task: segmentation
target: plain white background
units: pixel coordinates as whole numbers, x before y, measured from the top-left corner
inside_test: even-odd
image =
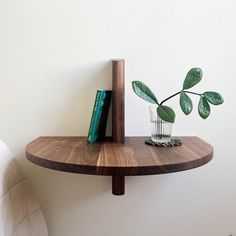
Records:
[[[234,0],[218,0],[214,1],[196,0],[165,1],[155,0],[102,0],[98,1],[84,0],[7,0],[0,0],[0,138],[10,146],[29,179],[39,199],[45,214],[51,236],[141,236],[145,235],[152,236],[224,236],[230,234],[236,235],[236,171],[235,148],[236,114],[235,110],[236,96],[235,92],[236,36],[235,24],[236,20],[236,4]],[[154,90],[160,100],[180,89],[187,71],[193,67],[201,67],[204,74],[203,81],[192,90],[198,92],[213,90],[222,93],[226,102],[221,106],[212,108],[212,115],[205,122],[197,114],[197,99],[193,98],[195,107],[193,113],[187,117],[180,110],[177,97],[168,103],[175,108],[177,118],[173,130],[174,135],[196,135],[210,142],[215,148],[214,160],[202,167],[188,171],[158,176],[134,177],[126,177],[126,195],[119,197],[111,195],[111,177],[79,175],[54,171],[35,166],[24,158],[24,149],[27,143],[40,135],[87,135],[96,89],[103,88],[111,88],[111,58],[126,58],[126,135],[149,135],[148,104],[136,97],[132,91],[131,80],[142,80]]]

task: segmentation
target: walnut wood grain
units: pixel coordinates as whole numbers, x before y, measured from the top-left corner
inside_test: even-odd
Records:
[[[125,104],[124,106],[125,101],[124,94],[125,87],[124,76],[124,71],[125,63],[123,59],[119,59],[121,60],[113,60],[112,63],[112,115],[112,134],[113,142],[117,142],[124,143],[125,139],[125,129],[124,114],[125,114],[124,110]]]
[[[99,143],[88,144],[85,137],[40,137],[26,146],[26,155],[27,159],[36,164],[48,168],[68,172],[97,175],[120,176],[143,175],[162,174],[186,170],[202,166],[211,160],[213,156],[213,147],[208,143],[197,137],[177,137],[183,141],[183,146],[168,148],[158,148],[144,144],[145,137],[125,137],[125,144],[108,141]]]

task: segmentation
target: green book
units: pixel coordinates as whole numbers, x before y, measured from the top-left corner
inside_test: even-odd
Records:
[[[91,120],[90,125],[87,141],[89,142],[87,143],[95,143],[93,142],[104,140],[106,131],[106,126],[109,109],[111,98],[111,91],[107,90],[99,89],[101,90],[97,90],[97,94],[96,94],[94,106]]]
[[[102,91],[98,90],[97,91],[94,104],[92,115],[91,119],[90,124],[87,140],[90,143],[94,142],[93,139],[94,141],[94,136],[95,124],[95,120],[97,116],[98,110],[99,100],[100,102],[101,96],[101,92]]]

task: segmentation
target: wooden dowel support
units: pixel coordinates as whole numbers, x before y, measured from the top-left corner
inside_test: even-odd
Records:
[[[112,191],[113,195],[124,195],[125,193],[125,176],[112,176]]]
[[[125,124],[124,120],[125,112],[125,81],[125,72],[124,74],[125,63],[123,59],[119,59],[121,60],[112,60],[112,91],[113,89],[112,98],[112,138],[113,142],[125,143]]]

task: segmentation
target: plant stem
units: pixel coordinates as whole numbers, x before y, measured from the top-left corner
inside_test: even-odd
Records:
[[[181,93],[182,91],[182,90],[178,92],[163,100],[160,104],[161,105],[168,100]]]
[[[161,105],[168,100],[174,97],[179,94],[183,91],[183,92],[192,94],[202,96],[202,94],[197,93],[189,91],[182,90],[178,92],[163,100],[160,104]]]
[[[184,92],[197,95],[201,96],[202,94],[197,93],[189,91],[184,91]]]

